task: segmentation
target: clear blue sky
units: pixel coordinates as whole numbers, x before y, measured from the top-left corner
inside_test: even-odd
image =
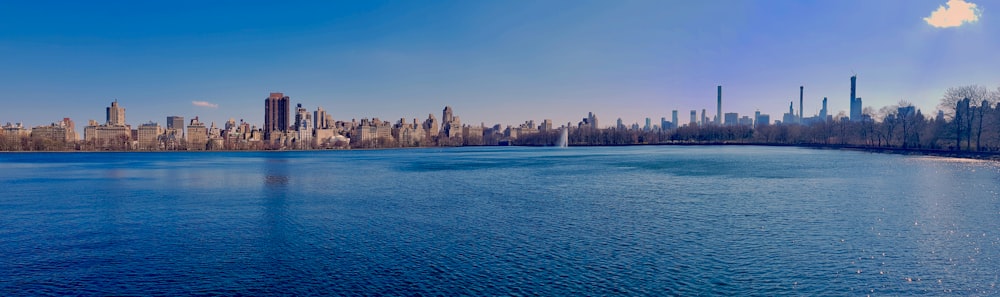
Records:
[[[715,111],[715,85],[724,85],[724,111],[750,115],[756,108],[778,120],[793,99],[798,110],[798,86],[805,85],[806,116],[817,114],[823,96],[828,97],[831,114],[849,109],[849,76],[859,74],[858,93],[865,105],[877,108],[907,99],[929,114],[947,87],[969,84],[1000,86],[1000,31],[993,13],[1000,13],[998,1],[969,0],[979,8],[979,20],[948,28],[933,27],[925,19],[947,0],[725,1],[572,1],[261,1],[0,1],[0,89],[5,95],[0,110],[0,122],[23,122],[31,127],[70,117],[83,127],[89,118],[104,122],[104,109],[115,97],[126,108],[127,122],[134,126],[151,120],[164,124],[166,115],[195,116],[220,124],[229,118],[244,119],[259,126],[263,123],[263,102],[270,91],[283,92],[312,111],[321,105],[340,121],[372,116],[396,122],[400,117],[423,119],[450,104],[465,123],[512,124],[549,118],[559,124],[578,121],[592,111],[609,127],[620,116],[627,124],[668,116],[676,108],[684,119],[691,109]],[[194,106],[193,100],[216,104],[217,108]]]

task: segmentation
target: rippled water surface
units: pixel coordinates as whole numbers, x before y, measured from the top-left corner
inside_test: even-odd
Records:
[[[1000,281],[1000,165],[994,162],[777,147],[708,147],[652,146],[597,148],[475,148],[354,151],[214,153],[64,153],[0,154],[0,295],[215,294],[446,295],[997,295]]]

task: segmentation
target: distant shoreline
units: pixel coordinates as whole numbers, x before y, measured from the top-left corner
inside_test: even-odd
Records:
[[[825,149],[859,151],[874,153],[943,157],[1000,161],[1000,152],[955,151],[951,150],[912,148],[897,148],[873,147],[850,145],[824,144],[778,144],[756,143],[720,142],[676,142],[672,143],[638,144],[610,145],[569,145],[573,147],[615,147],[638,146],[748,146],[795,147],[817,149]],[[411,149],[446,149],[468,147],[505,147],[503,146],[444,146],[442,147],[414,147],[380,148],[330,149],[296,150],[202,150],[198,151],[190,150],[124,151],[75,151],[71,150],[57,151],[0,151],[0,153],[12,153],[16,154],[23,153],[202,153],[225,152],[272,152],[276,153],[285,152],[332,151],[365,151]],[[550,146],[522,146],[512,146],[513,147],[552,147]]]
[[[898,148],[874,147],[851,145],[823,144],[780,144],[758,143],[718,142],[685,142],[683,143],[639,144],[620,145],[622,146],[645,145],[663,145],[670,146],[674,145],[683,146],[761,146],[784,147],[795,147],[817,149],[844,150],[889,154],[929,156],[957,158],[1000,161],[1000,152],[964,151],[960,151],[937,149],[911,148]],[[588,145],[578,145],[576,146],[583,147]]]

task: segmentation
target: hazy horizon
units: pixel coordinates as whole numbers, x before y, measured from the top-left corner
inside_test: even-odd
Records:
[[[338,121],[374,117],[388,121],[439,116],[444,105],[451,105],[464,124],[515,125],[530,120],[552,119],[556,125],[579,122],[589,111],[598,115],[602,127],[612,126],[619,117],[627,124],[667,118],[677,109],[683,124],[691,109],[715,114],[716,85],[723,85],[723,111],[750,115],[757,109],[778,121],[792,100],[798,113],[798,87],[805,86],[805,117],[818,114],[823,96],[829,98],[829,114],[849,110],[849,77],[858,74],[858,96],[875,109],[906,99],[929,115],[947,88],[975,83],[994,89],[1000,84],[1000,60],[990,58],[1000,46],[989,4],[982,1],[830,1],[812,2],[772,1],[635,1],[613,2],[588,1],[514,2],[459,1],[407,2],[199,2],[143,3],[139,2],[61,3],[57,6],[33,2],[0,4],[0,53],[6,67],[0,78],[9,99],[0,113],[0,123],[21,122],[31,128],[70,116],[81,130],[90,118],[104,123],[104,109],[116,98],[126,110],[126,121],[134,127],[151,120],[164,125],[166,116],[175,115],[221,124],[231,117],[262,126],[263,102],[269,92],[281,92],[313,112],[320,105]]]

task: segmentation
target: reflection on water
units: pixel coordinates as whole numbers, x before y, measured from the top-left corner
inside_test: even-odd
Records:
[[[268,187],[282,187],[287,186],[289,181],[288,168],[289,159],[281,157],[278,152],[274,154],[266,154],[265,165],[265,173],[264,184]]]
[[[179,295],[202,294],[275,295],[739,295],[995,295],[1000,277],[1000,188],[997,162],[960,162],[948,159],[774,147],[699,147],[653,146],[602,148],[480,148],[315,152],[241,153],[97,154],[0,154],[0,295]]]
[[[289,179],[288,175],[275,175],[269,174],[265,176],[264,183],[266,186],[273,187],[282,187],[287,186]]]

